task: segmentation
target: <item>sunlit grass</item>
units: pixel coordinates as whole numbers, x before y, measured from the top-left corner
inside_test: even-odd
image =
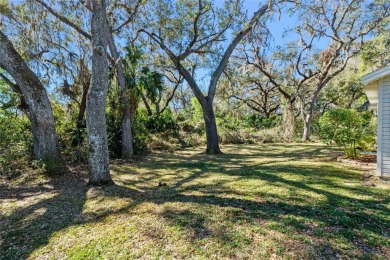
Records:
[[[191,149],[170,153],[160,153],[140,158],[129,164],[112,164],[112,172],[116,185],[102,188],[87,188],[79,174],[70,174],[54,180],[41,180],[32,184],[4,185],[0,192],[1,205],[0,226],[0,258],[7,259],[23,258],[120,259],[145,258],[177,259],[190,258],[202,259],[219,258],[257,259],[268,258],[310,259],[315,258],[387,258],[390,254],[390,186],[383,181],[378,187],[366,187],[361,184],[363,174],[361,170],[335,162],[338,152],[334,148],[318,144],[265,144],[261,145],[223,146],[224,155],[210,156],[201,153],[202,149]],[[159,182],[168,184],[159,188]]]

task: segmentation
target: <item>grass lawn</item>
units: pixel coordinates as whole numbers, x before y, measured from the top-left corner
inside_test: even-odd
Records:
[[[0,259],[40,258],[45,259],[131,259],[135,258],[152,259],[224,259],[332,259],[337,258],[390,259],[390,185],[383,182],[377,187],[362,187],[363,170],[336,162],[335,158],[339,155],[335,148],[318,144],[263,144],[222,146],[225,155],[211,156],[201,154],[201,149],[191,149],[169,153],[160,153],[147,156],[129,164],[112,163],[112,174],[116,185],[102,188],[89,188],[85,186],[86,180],[85,172],[74,170],[75,174],[70,174],[50,180],[43,177],[35,178],[18,178],[10,183],[3,180],[0,189]],[[168,185],[159,187],[159,181]]]

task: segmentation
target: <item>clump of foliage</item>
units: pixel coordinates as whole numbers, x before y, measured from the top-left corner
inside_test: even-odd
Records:
[[[136,154],[146,154],[149,148],[153,150],[154,149],[169,150],[172,148],[169,144],[173,144],[172,139],[178,136],[178,131],[179,127],[175,118],[171,110],[167,108],[162,114],[154,114],[149,116],[145,108],[139,108],[136,113],[134,120],[133,127],[134,140],[133,144],[134,146],[134,150]]]
[[[245,131],[246,129],[243,124],[242,120],[230,112],[225,110],[223,111],[217,111],[216,116],[216,120],[217,126],[219,130],[218,132],[221,143],[226,144],[242,144],[246,142],[246,136]]]
[[[78,111],[67,108],[62,104],[54,99],[54,95],[51,102],[55,119],[56,127],[56,131],[58,135],[60,148],[61,148],[62,154],[65,160],[74,163],[82,162],[83,163],[87,163],[87,142],[86,123],[84,119],[78,126],[76,122],[77,113]],[[35,162],[35,166],[38,168],[42,168],[42,162]],[[50,160],[44,164],[51,164]]]
[[[27,117],[16,108],[20,105],[19,103],[18,96],[9,88],[6,85],[0,84],[0,176],[8,176],[20,173],[24,168],[28,166],[28,160],[30,159],[32,151],[32,145],[33,141],[31,131],[31,125]]]
[[[257,129],[270,128],[276,127],[279,123],[280,125],[280,116],[276,114],[272,114],[271,116],[267,117],[257,114],[249,114],[245,119],[245,120],[249,127],[252,127]]]
[[[31,154],[32,148],[32,138],[30,126],[29,121],[23,116],[18,116],[12,113],[5,111],[0,111],[0,176],[19,173],[18,172],[22,169],[28,164],[28,160]]]
[[[282,131],[280,126],[278,126],[273,128],[269,128],[261,129],[262,130],[258,131],[256,141],[260,142],[261,143],[274,143],[283,142],[282,135]]]
[[[170,109],[166,109],[163,113],[159,114],[152,114],[154,115],[148,117],[145,110],[143,110],[145,115],[142,119],[148,130],[152,133],[158,133],[169,132],[172,134],[170,135],[175,135],[178,128],[178,126],[171,110]]]
[[[200,103],[194,97],[190,101],[190,106],[184,109],[176,115],[176,120],[178,127],[178,140],[180,144],[180,147],[193,147],[205,144],[205,135],[204,122],[202,110]]]
[[[359,149],[366,149],[374,143],[375,139],[374,129],[371,123],[371,116],[368,112],[360,113],[353,109],[346,109],[338,108],[327,111],[319,120],[320,124],[322,137],[326,139],[329,142],[334,142],[344,151],[346,158],[355,158],[359,157]]]
[[[50,175],[56,175],[63,174],[64,172],[64,167],[63,162],[52,157],[48,155],[46,156],[45,156],[41,159],[32,161],[32,167],[38,169],[44,173]]]

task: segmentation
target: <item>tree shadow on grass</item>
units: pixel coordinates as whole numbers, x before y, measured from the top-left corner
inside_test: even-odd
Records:
[[[216,157],[201,156],[197,155],[190,160],[185,156],[168,156],[161,162],[157,161],[148,165],[150,171],[158,170],[162,164],[167,165],[174,171],[185,169],[193,173],[170,185],[171,189],[178,193],[175,197],[177,201],[210,204],[217,201],[215,205],[236,207],[251,211],[258,204],[247,201],[219,198],[219,196],[229,194],[239,196],[245,196],[245,191],[240,192],[223,186],[225,181],[216,181],[219,183],[205,184],[191,184],[190,182],[199,178],[211,171],[217,172],[223,175],[237,177],[236,181],[252,179],[264,181],[270,185],[288,189],[292,195],[285,197],[258,192],[258,196],[270,203],[276,203],[271,212],[281,208],[288,209],[288,214],[292,214],[298,217],[308,217],[318,222],[324,223],[329,226],[340,226],[340,217],[344,223],[346,237],[359,236],[358,232],[348,231],[360,226],[373,233],[386,237],[390,233],[388,222],[383,216],[389,215],[390,211],[385,205],[390,202],[389,196],[381,193],[383,191],[370,189],[362,186],[349,186],[344,183],[357,180],[361,177],[352,171],[326,165],[321,166],[311,165],[298,166],[286,165],[279,166],[272,165],[272,161],[249,166],[245,161],[249,158],[264,157],[274,158],[274,153],[264,153],[261,148],[257,148],[254,153],[248,155],[242,154],[229,154]],[[287,162],[305,159],[319,154],[323,148],[304,144],[296,151],[280,153],[277,157],[286,159]],[[323,196],[325,200],[320,203],[310,203],[310,195],[304,196],[305,191]],[[201,191],[209,196],[204,197],[183,195],[182,193],[190,192],[196,190]],[[291,204],[282,203],[288,198],[292,200]],[[360,196],[371,196],[373,199],[357,198]],[[289,179],[288,176],[297,176],[299,180]],[[309,205],[306,208],[296,204],[304,203]],[[221,165],[221,161],[225,161],[225,165]],[[342,192],[349,194],[342,196]],[[372,210],[372,214],[366,212]],[[328,155],[334,152],[330,151]]]
[[[43,198],[35,200],[33,204],[29,203],[26,207],[19,208],[12,212],[10,216],[5,216],[0,219],[0,259],[25,259],[36,249],[46,244],[54,232],[61,230],[73,224],[74,221],[82,211],[84,203],[86,199],[86,190],[85,181],[71,173],[68,173],[63,176],[54,178],[46,185],[52,188],[45,187],[27,188],[14,188],[2,187],[0,194],[0,199],[28,199],[27,194],[30,196],[38,196],[43,195]]]
[[[286,160],[287,165],[278,166],[271,161],[248,165],[247,160],[263,155],[260,150],[253,154],[245,155],[229,154],[216,157],[210,156],[197,156],[189,161],[187,156],[169,156],[155,163],[148,164],[147,168],[151,171],[157,171],[161,165],[167,165],[173,171],[185,170],[190,173],[171,184],[168,190],[153,190],[148,192],[148,201],[160,204],[171,202],[193,203],[240,209],[235,217],[237,222],[241,217],[250,223],[259,218],[280,223],[287,228],[292,228],[306,237],[326,238],[331,232],[336,232],[352,247],[363,254],[377,253],[383,256],[388,252],[388,242],[390,238],[390,225],[388,219],[390,211],[387,205],[390,201],[389,194],[379,190],[356,185],[346,185],[350,182],[359,183],[360,175],[350,169],[343,169],[326,164],[319,166],[314,164],[301,166],[289,165],[288,162],[306,159],[319,153],[322,148],[315,148],[305,153],[305,146],[301,151],[293,152],[287,152],[277,156]],[[227,180],[218,180],[212,184],[207,183],[191,182],[213,172],[225,176],[237,177],[232,181],[249,180],[258,180],[283,189],[288,190],[289,194],[281,196],[260,191],[255,194],[262,200],[245,199],[246,192],[226,187]],[[172,223],[183,223],[182,219],[196,217],[194,212],[181,211],[176,214],[170,212],[162,216],[172,219]],[[341,253],[340,248],[334,248],[328,244],[317,244],[312,247],[322,252],[317,252],[317,257],[331,251]],[[127,196],[126,187],[116,187],[119,192],[111,195],[115,196]],[[305,222],[309,220],[319,224],[319,228],[312,227]],[[315,194],[325,198],[317,201],[313,200],[310,194]],[[191,195],[192,191],[201,191],[203,195]],[[274,158],[274,153],[267,153],[265,157]],[[189,231],[194,228],[189,224]],[[143,194],[136,195],[142,199]],[[232,196],[226,198],[226,193]],[[157,173],[156,178],[161,178]],[[203,224],[198,225],[203,229]]]
[[[165,219],[169,221],[172,226],[178,226],[184,230],[188,237],[192,240],[196,240],[205,238],[211,235],[212,231],[206,226],[205,221],[207,217],[199,213],[196,213],[186,209],[181,210],[165,209],[160,215]]]
[[[356,200],[368,209],[374,209],[381,214],[375,215],[368,213],[364,210],[358,211],[352,211],[345,207],[340,208],[338,204],[325,203],[317,206],[271,201],[258,201],[235,198],[228,198],[211,195],[188,195],[172,190],[160,190],[136,191],[123,186],[104,187],[102,192],[109,197],[131,198],[136,205],[146,202],[150,202],[160,205],[167,203],[184,203],[215,206],[228,209],[233,213],[229,221],[233,223],[240,223],[244,222],[256,225],[261,221],[278,223],[276,230],[283,232],[290,229],[307,237],[317,238],[323,242],[313,244],[313,249],[317,256],[329,256],[329,252],[342,254],[341,248],[326,242],[328,231],[338,232],[337,236],[342,237],[352,245],[359,245],[355,247],[363,254],[377,253],[383,256],[387,254],[382,247],[377,245],[370,245],[360,231],[368,232],[377,236],[382,236],[384,240],[389,237],[389,226],[384,217],[390,213],[388,209],[382,206],[374,207],[370,204],[376,201],[370,201]],[[186,230],[187,237],[194,241],[209,237],[226,242],[234,241],[234,233],[219,232],[217,233],[209,229],[205,223],[208,216],[185,209],[165,209],[160,215],[172,225],[179,226]],[[318,230],[306,224],[307,219],[322,225]],[[119,211],[106,212],[106,216],[128,211],[123,208]],[[333,196],[340,200],[348,200],[347,197],[324,193],[328,196]],[[387,201],[377,201],[381,204]],[[265,198],[268,194],[262,194]]]
[[[318,238],[318,242],[313,242],[312,246],[315,256],[322,257],[338,253],[342,254],[342,248],[323,241],[331,232],[335,232],[346,241],[364,254],[376,253],[386,257],[385,241],[382,248],[379,244],[378,238],[385,240],[390,238],[390,225],[388,219],[390,212],[388,208],[389,196],[365,187],[351,187],[343,185],[334,180],[348,181],[357,178],[356,173],[327,165],[324,169],[317,166],[276,166],[269,162],[248,165],[247,160],[262,155],[259,149],[254,154],[238,155],[207,156],[203,155],[190,156],[170,155],[156,158],[140,166],[147,170],[148,174],[129,181],[125,179],[117,185],[99,188],[100,194],[106,198],[122,198],[131,199],[131,203],[120,209],[107,209],[95,215],[80,219],[88,190],[81,178],[65,176],[53,180],[50,184],[52,188],[1,188],[0,199],[24,199],[33,194],[49,193],[50,197],[41,199],[34,204],[15,210],[10,216],[2,215],[0,219],[0,259],[25,259],[36,249],[47,244],[52,233],[73,225],[97,221],[114,214],[128,213],[135,207],[145,202],[161,205],[168,203],[182,203],[190,205],[212,206],[230,211],[229,221],[234,224],[244,222],[254,226],[272,222],[277,224],[268,228],[283,232],[290,230],[309,238]],[[227,243],[234,241],[234,232],[218,232],[209,228],[208,224],[213,217],[190,209],[178,209],[168,208],[159,213],[171,226],[179,226],[190,240],[196,241],[211,237]],[[246,196],[250,192],[238,190],[226,185],[227,179],[221,179],[211,183],[194,182],[213,172],[226,176],[234,177],[232,181],[249,180],[256,180],[291,191],[291,195],[270,194],[264,191],[255,191],[257,199]],[[135,186],[147,182],[155,183],[162,177],[156,171],[164,165],[172,174],[177,174],[177,178],[166,187],[159,188],[154,185],[144,186],[140,189],[133,189],[126,186]],[[310,195],[304,196],[305,192],[321,195],[326,200],[311,202]],[[293,161],[302,155],[295,153],[289,154],[280,157]],[[119,175],[134,174],[118,168],[114,170]],[[306,221],[318,222],[319,227],[311,227]],[[377,241],[369,242],[367,236],[376,236]],[[372,198],[356,198],[356,195],[366,195]],[[287,178],[295,175],[299,180]],[[200,195],[190,192],[201,191]],[[271,153],[265,156],[273,157]]]

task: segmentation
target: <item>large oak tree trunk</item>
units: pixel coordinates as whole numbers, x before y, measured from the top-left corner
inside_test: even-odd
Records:
[[[34,140],[34,155],[36,159],[52,159],[59,160],[58,140],[55,128],[54,118],[52,108],[46,91],[43,85],[38,78],[19,54],[6,36],[0,31],[0,67],[9,73],[16,82],[16,86],[19,88],[27,107],[25,111],[31,123]]]
[[[106,33],[107,28],[106,23],[106,5],[105,0],[93,0],[91,7],[92,9],[91,29],[92,35],[92,79],[90,88],[87,96],[86,117],[88,137],[89,153],[89,184],[96,185],[113,184],[110,174],[109,169],[109,158],[107,136],[105,111],[109,77],[108,76],[107,46]]]
[[[284,98],[282,99],[283,105],[282,104],[283,111],[282,118],[283,136],[283,140],[286,141],[292,141],[295,135],[295,124],[296,124],[294,112],[293,107],[293,103],[288,98]]]
[[[303,121],[304,125],[304,129],[302,139],[302,141],[310,141],[311,128],[312,114],[313,113],[310,113],[305,116]]]
[[[217,127],[212,102],[205,102],[202,106],[203,114],[205,122],[206,133],[207,143],[206,153],[209,154],[220,154],[222,153],[219,147],[219,140],[217,131]]]
[[[315,91],[311,101],[308,106],[307,111],[303,118],[304,128],[303,134],[302,137],[302,141],[310,141],[311,133],[311,124],[313,116],[314,110],[315,105],[317,101],[318,95],[320,91],[323,87],[325,84],[324,82],[324,84],[317,86],[317,87],[316,91]]]

